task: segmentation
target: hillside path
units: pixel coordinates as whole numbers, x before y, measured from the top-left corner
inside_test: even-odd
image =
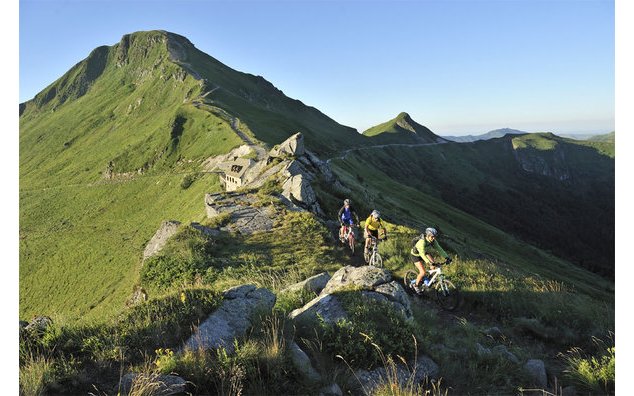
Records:
[[[435,142],[433,143],[422,143],[408,144],[400,143],[402,144],[396,143],[379,145],[360,147],[354,148],[346,150],[340,153],[341,155],[327,159],[326,161],[329,165],[332,160],[339,159],[345,159],[351,152],[355,151],[368,150],[389,147],[398,147],[396,146],[405,147],[410,147],[427,146],[445,144],[450,142]]]

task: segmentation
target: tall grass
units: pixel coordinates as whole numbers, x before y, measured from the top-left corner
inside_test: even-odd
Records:
[[[55,372],[53,363],[50,359],[40,355],[32,355],[27,357],[26,361],[20,366],[19,375],[20,396],[37,396],[45,394],[46,387],[55,380]]]
[[[612,339],[610,345],[606,345],[606,341],[594,337],[593,341],[596,347],[596,354],[592,355],[586,354],[581,348],[577,347],[572,348],[564,354],[560,355],[568,367],[564,370],[565,377],[581,390],[596,394],[614,394],[615,388],[615,347]]]

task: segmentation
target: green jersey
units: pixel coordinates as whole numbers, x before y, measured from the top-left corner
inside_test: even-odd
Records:
[[[431,243],[425,238],[421,238],[423,239],[419,239],[411,250],[412,255],[421,257],[425,263],[430,264],[430,260],[428,259],[426,255],[429,251],[430,248],[434,248],[438,254],[445,258],[445,259],[449,257],[447,253],[442,249],[437,240]]]

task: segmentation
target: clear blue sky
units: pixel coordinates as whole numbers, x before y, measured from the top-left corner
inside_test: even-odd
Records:
[[[319,109],[340,123],[362,131],[406,111],[416,120],[440,135],[478,133],[504,127],[533,131],[600,133],[614,130],[615,88],[614,1],[610,0],[404,1],[125,1],[118,0],[45,1],[24,0],[19,3],[20,102],[28,100],[60,76],[97,46],[116,44],[124,34],[140,30],[163,29],[187,36],[196,47],[235,69],[263,76],[289,96]]]

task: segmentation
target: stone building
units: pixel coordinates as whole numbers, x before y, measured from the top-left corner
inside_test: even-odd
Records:
[[[225,191],[234,191],[240,188],[246,183],[245,176],[246,171],[253,165],[253,159],[235,158],[234,160],[222,165],[225,170],[221,177],[221,180],[225,187]]]

